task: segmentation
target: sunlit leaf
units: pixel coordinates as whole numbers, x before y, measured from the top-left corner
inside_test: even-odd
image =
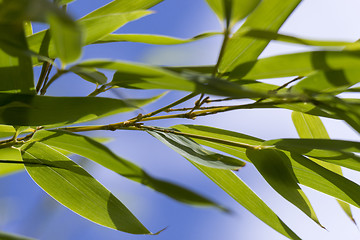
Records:
[[[325,127],[322,122],[320,118],[316,116],[313,116],[297,112],[292,112],[292,119],[299,136],[302,138],[315,138],[330,139]],[[341,167],[336,165],[323,162],[312,159],[320,165],[340,175],[343,175]],[[351,220],[356,224],[356,223],[352,214],[350,206],[346,203],[342,201],[338,200],[338,202],[341,207]]]
[[[8,92],[28,94],[34,94],[33,72],[31,60],[30,56],[23,55],[23,52],[28,50],[25,38],[23,23],[18,23],[9,24],[5,23],[0,23],[0,32],[5,33],[0,35],[0,78],[1,76],[0,92]]]
[[[340,93],[344,91],[348,88],[360,82],[359,75],[360,77],[360,70],[355,68],[351,69],[345,69],[329,71],[319,71],[312,74],[306,78],[302,80],[292,87],[291,90],[295,92],[304,92],[309,91],[331,93],[336,94]]]
[[[241,20],[251,13],[254,10],[261,0],[207,0],[207,2],[212,9],[214,11],[221,21],[226,21],[229,25],[233,25],[237,22]]]
[[[273,40],[297,44],[312,46],[333,47],[342,47],[347,46],[347,47],[352,49],[353,50],[356,48],[360,47],[360,45],[358,42],[352,43],[354,42],[336,41],[327,41],[307,39],[302,38],[294,36],[286,35],[275,32],[262,29],[244,28],[244,29],[238,33],[244,37],[256,38],[258,39]]]
[[[217,207],[225,211],[225,209],[212,201],[192,191],[173,183],[156,178],[152,176],[135,164],[114,154],[110,149],[89,137],[64,131],[47,131],[43,130],[35,133],[31,141],[41,142],[50,146],[83,156],[129,179],[149,187],[174,199],[191,205]]]
[[[240,65],[230,73],[230,78],[261,79],[294,76],[306,76],[317,70],[340,70],[346,68],[351,69],[357,68],[360,63],[360,55],[358,51],[314,51],[312,52],[305,52],[281,55],[261,59],[247,62]]]
[[[16,125],[23,126],[34,126],[58,124],[69,124],[93,120],[113,114],[123,112],[132,111],[137,109],[140,107],[153,101],[153,98],[147,99],[135,99],[121,100],[108,98],[92,97],[57,97],[15,94],[0,94],[0,124]]]
[[[101,43],[122,42],[136,42],[150,44],[167,45],[171,45],[188,43],[199,40],[217,35],[221,34],[220,33],[214,32],[207,32],[209,33],[204,33],[188,39],[177,38],[168,36],[161,35],[141,34],[111,34],[106,36],[95,42],[96,43]]]
[[[32,178],[42,189],[59,202],[78,214],[92,221],[107,227],[134,234],[148,234],[150,233],[124,205],[113,195],[90,175],[78,165],[65,156],[42,143],[31,143],[23,146],[22,148],[25,165],[27,171]]]
[[[0,176],[2,176],[14,173],[23,170],[24,168],[23,162],[21,154],[19,150],[14,148],[0,148]]]
[[[197,164],[194,162],[190,162],[193,164],[201,171],[220,187],[241,205],[249,211],[266,224],[268,225],[281,234],[291,239],[300,239],[270,208],[237,176],[230,170],[210,168],[203,165]]]
[[[185,136],[177,135],[173,133],[169,132],[164,132],[153,130],[148,130],[147,132],[178,153],[184,157],[198,164],[213,168],[228,169],[236,170],[246,165],[243,161],[207,150],[189,138]]]
[[[265,48],[269,42],[268,40],[263,40],[244,38],[237,35],[245,28],[251,28],[264,29],[274,31],[278,31],[278,30],[301,1],[302,0],[290,0],[286,1],[278,0],[263,0],[257,7],[248,17],[245,22],[238,31],[231,37],[226,46],[224,55],[220,64],[218,71],[221,73],[229,72],[239,65],[245,62],[256,60],[261,53]]]
[[[268,91],[255,91],[250,88],[223,80],[192,73],[177,74],[173,72],[157,67],[135,63],[124,62],[120,61],[100,60],[89,60],[79,64],[76,66],[113,70],[117,71],[115,72],[112,82],[108,83],[109,87],[113,85],[126,88],[141,89],[165,89],[204,93],[218,95],[236,97],[234,98],[260,97],[266,95]]]
[[[360,186],[353,182],[341,176],[298,154],[294,153],[284,152],[291,162],[295,176],[300,184],[304,185],[358,207],[360,207]],[[171,127],[186,133],[194,134],[202,136],[211,137],[236,143],[244,143],[256,146],[260,145],[264,140],[256,138],[243,134],[207,126],[189,125],[178,125]],[[208,146],[221,151],[248,161],[250,161],[245,154],[246,149],[241,147],[237,147],[233,144],[217,143],[194,138],[191,139],[203,145]]]

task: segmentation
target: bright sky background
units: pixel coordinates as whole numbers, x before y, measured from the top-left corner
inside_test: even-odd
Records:
[[[213,209],[194,208],[176,202],[93,164],[88,165],[89,171],[126,204],[149,229],[155,232],[167,226],[169,228],[157,236],[135,236],[114,231],[94,224],[76,215],[46,196],[25,173],[20,173],[0,179],[0,229],[46,240],[82,239],[93,240],[101,239],[144,240],[176,240],[259,239],[276,240],[285,238],[260,221],[238,204],[184,159],[158,141],[144,133],[122,132],[103,133],[117,139],[108,145],[119,155],[135,162],[142,166],[153,175],[181,183],[221,203],[235,211],[230,216]],[[248,165],[237,173],[302,239],[327,239],[331,240],[344,239],[350,240],[360,239],[359,231],[340,209],[335,200],[305,188],[322,224],[326,227],[328,231],[321,229],[297,209],[277,195],[259,176],[252,166]],[[360,2],[356,0],[304,0],[279,32],[308,38],[355,41],[360,37]],[[220,30],[220,26],[215,16],[206,5],[205,0],[167,0],[154,8],[156,13],[123,27],[119,32],[164,34],[179,37],[191,37],[203,32]],[[154,46],[139,44],[122,43],[91,46],[86,48],[83,58],[113,58],[150,63],[175,65],[190,64],[214,64],[220,47],[221,38],[215,37],[210,39],[179,46]],[[193,124],[202,124],[236,131],[264,139],[291,137],[297,137],[295,129],[292,125],[289,110],[243,110],[185,122]],[[48,95],[86,95],[94,89],[92,85],[74,77],[59,80],[48,91]],[[324,122],[332,138],[359,140],[357,135],[343,123],[333,120]],[[76,18],[110,1],[100,0],[94,1],[78,0],[69,6],[69,10]],[[311,48],[288,44],[271,43],[262,56],[310,50]],[[172,93],[157,103],[163,105],[184,95],[183,93]],[[147,97],[160,91],[153,91],[147,93],[130,91],[120,93],[126,96],[133,94],[137,97]],[[177,121],[160,121],[152,124],[168,126],[178,123]],[[360,177],[349,170],[345,173],[359,184]],[[111,119],[111,121],[125,120],[135,114],[129,114]],[[353,208],[356,221],[360,222],[359,210]],[[156,104],[143,110],[147,112],[156,108]],[[282,80],[270,80],[275,83]]]

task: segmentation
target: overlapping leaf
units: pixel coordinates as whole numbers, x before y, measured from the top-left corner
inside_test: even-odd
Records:
[[[292,232],[272,210],[243,182],[234,173],[227,169],[215,168],[212,166],[205,166],[209,164],[204,164],[204,161],[212,162],[213,160],[211,155],[209,155],[207,160],[205,154],[203,154],[204,158],[203,161],[198,161],[198,154],[187,152],[185,155],[183,152],[186,146],[182,145],[179,152],[177,145],[173,142],[169,142],[169,140],[179,136],[167,132],[163,133],[151,131],[149,133],[164,143],[178,152],[189,160],[193,164],[213,181],[233,198],[262,221],[280,233],[291,239],[299,239],[296,234]],[[180,136],[180,142],[184,142]]]
[[[10,92],[17,93],[30,94],[34,93],[33,72],[31,60],[30,56],[23,55],[23,52],[28,51],[27,45],[26,43],[23,25],[22,23],[4,23],[0,22],[0,32],[4,33],[0,35],[0,75],[1,79],[0,92]]]
[[[23,170],[24,167],[22,158],[21,154],[19,150],[14,148],[0,148],[0,176],[2,176],[10,174]]]
[[[293,171],[299,183],[351,204],[360,208],[360,186],[353,182],[343,177],[298,154],[294,153],[284,152],[291,162]],[[177,125],[172,127],[183,132],[208,137],[212,137],[225,141],[221,143],[212,142],[194,138],[192,139],[201,144],[221,151],[227,153],[245,160],[250,161],[246,155],[246,149],[240,146],[236,146],[236,142],[246,144],[253,146],[260,146],[264,140],[263,140],[246,135],[230,131],[205,126],[189,125]]]
[[[114,154],[109,148],[86,136],[71,133],[64,131],[47,131],[43,130],[35,133],[32,139],[32,141],[44,143],[44,144],[73,153],[80,155],[94,161],[111,170],[129,179],[147,186],[174,199],[188,204],[200,206],[210,206],[217,207],[223,210],[226,210],[212,201],[194,192],[173,183],[158,179],[153,177],[138,166]]]
[[[302,0],[290,0],[286,1],[278,0],[263,0],[251,14],[250,14],[245,22],[238,31],[240,34],[243,28],[253,28],[270,30],[277,32],[278,30],[301,1]],[[235,33],[230,39],[227,44],[224,55],[220,63],[218,71],[222,73],[230,72],[239,65],[245,62],[256,60],[261,53],[265,48],[269,42],[268,40],[263,40],[244,38]]]
[[[0,94],[0,124],[27,126],[34,126],[58,124],[59,125],[69,124],[93,120],[106,116],[117,113],[135,110],[140,107],[151,102],[158,98],[142,99],[134,99],[122,100],[106,98],[80,97],[54,97],[30,95],[12,94]]]
[[[320,118],[316,116],[313,116],[297,112],[292,112],[292,118],[293,122],[298,134],[301,138],[330,139],[325,127],[322,122]],[[323,162],[312,159],[320,165],[340,175],[343,175],[341,167],[336,165]],[[342,201],[338,200],[338,202],[341,207],[351,220],[356,224],[350,208],[349,204],[345,203]]]
[[[236,170],[246,165],[243,161],[207,150],[192,140],[187,137],[183,136],[170,132],[164,132],[153,130],[148,130],[147,132],[175,151],[184,157],[198,164],[214,168],[227,169]]]
[[[282,196],[297,207],[313,220],[321,226],[321,225],[307,197],[298,184],[298,181],[294,172],[290,159],[283,152],[272,149],[258,149],[260,150],[247,149],[246,152],[248,158],[255,166],[260,173],[273,189],[275,190]]]
[[[317,70],[340,70],[346,68],[350,69],[359,67],[360,61],[360,55],[359,51],[313,51],[311,52],[305,52],[290,54],[280,55],[247,62],[240,65],[230,73],[230,78],[261,79],[294,76],[306,76]]]
[[[233,25],[247,16],[255,9],[261,0],[207,0],[207,2],[212,9],[216,14],[221,21],[226,21],[230,26],[234,26]]]
[[[126,88],[143,89],[165,89],[204,93],[226,96],[230,96],[236,98],[252,98],[261,97],[267,95],[269,91],[260,91],[247,86],[233,83],[223,80],[192,73],[177,74],[173,72],[157,67],[120,61],[100,60],[89,60],[78,64],[77,66],[112,70],[116,71],[112,80],[108,85],[113,86],[113,85]]]

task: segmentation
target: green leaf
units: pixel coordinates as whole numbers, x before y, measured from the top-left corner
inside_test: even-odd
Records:
[[[14,127],[9,125],[0,125],[0,137],[2,138],[12,136],[16,133],[16,131]]]
[[[84,29],[85,41],[86,45],[93,43],[97,41],[118,29],[122,26],[131,21],[133,21],[148,15],[152,13],[152,11],[144,10],[140,10],[136,11],[123,13],[114,13],[110,14],[84,18],[79,20],[80,26]]]
[[[212,201],[192,191],[173,183],[158,179],[152,176],[135,164],[116,155],[108,148],[89,137],[64,131],[55,131],[57,130],[49,131],[42,130],[35,133],[31,141],[39,142],[70,152],[80,155],[91,160],[129,179],[149,187],[178,201],[193,205],[201,206],[216,207],[224,211],[225,209]]]
[[[56,200],[76,213],[94,222],[107,227],[134,234],[151,234],[138,220],[120,201],[83,169],[64,155],[41,143],[30,143],[22,147],[24,161],[26,169],[33,180],[45,191]]]
[[[121,100],[108,98],[92,97],[56,97],[29,95],[13,94],[4,94],[0,94],[0,124],[27,126],[38,126],[55,124],[60,125],[71,124],[93,120],[113,114],[135,110],[144,105],[154,100],[154,98],[146,99],[135,99]]]
[[[65,21],[57,16],[58,15],[51,14],[48,21],[50,25],[51,36],[53,40],[56,52],[56,56],[58,56],[62,62],[63,65],[74,62],[80,58],[82,50],[82,32],[80,27],[73,21],[69,20]]]
[[[0,232],[0,238],[3,240],[34,240],[33,238],[21,237],[23,236],[15,235],[3,232]]]
[[[173,130],[169,129],[160,129],[156,128],[158,129],[150,130],[148,128],[147,132],[154,137],[184,157],[198,164],[214,168],[226,169],[237,170],[246,165],[243,161],[207,150],[189,138],[185,136],[178,135],[173,133],[172,134]]]
[[[117,13],[123,13],[130,12],[138,10],[146,9],[150,8],[159,3],[163,1],[164,0],[134,0],[130,1],[126,0],[115,0],[99,8],[83,17],[83,20],[95,17],[112,14]]]
[[[294,153],[284,152],[290,160],[295,175],[300,184],[304,185],[358,207],[360,207],[360,186],[353,182],[341,176],[298,154]],[[264,140],[256,138],[243,134],[216,128],[206,126],[190,125],[177,125],[172,127],[183,132],[207,137],[211,137],[231,142],[228,144],[208,141],[192,138],[195,141],[203,145],[208,146],[221,151],[248,161],[250,161],[245,154],[246,149],[242,147],[236,147],[235,143],[243,143],[255,146],[261,145]]]
[[[296,206],[308,216],[322,227],[307,197],[298,184],[295,173],[293,171],[290,160],[283,152],[271,149],[257,150],[247,149],[246,152],[247,156],[255,166],[260,173],[264,178],[271,186],[271,187],[287,200]]]
[[[33,71],[32,67],[31,58],[23,54],[28,50],[26,42],[23,24],[22,22],[19,23],[0,23],[0,32],[4,33],[0,35],[0,75],[1,81],[0,88],[0,92],[8,92],[28,94],[34,94]]]
[[[260,0],[206,0],[209,5],[215,13],[219,18],[222,21],[226,20],[227,23],[231,26],[232,26],[239,21],[243,19],[251,13],[257,6],[260,2]]]
[[[207,176],[227,193],[235,200],[262,221],[269,226],[281,234],[291,239],[300,239],[270,208],[237,176],[230,170],[211,168],[189,161],[194,165]]]
[[[85,80],[96,84],[105,84],[107,81],[107,77],[103,73],[98,71],[94,68],[89,68],[83,67],[73,66],[68,70],[76,74]]]
[[[245,38],[238,36],[244,28],[252,28],[269,30],[274,31],[278,31],[278,30],[301,1],[302,0],[290,0],[286,1],[280,0],[263,0],[249,16],[245,22],[241,27],[229,40],[225,49],[225,52],[220,64],[218,71],[221,73],[229,72],[239,65],[245,62],[256,60],[257,58],[265,48],[270,41],[262,40]]]
[[[345,69],[329,71],[318,71],[304,79],[299,82],[290,89],[294,92],[305,92],[309,91],[314,92],[329,93],[336,94],[340,93],[344,91],[350,87],[360,82],[359,75],[360,77],[360,70],[355,68],[353,69]]]
[[[297,112],[292,112],[292,119],[299,136],[302,138],[309,138],[320,139],[318,138],[326,139],[330,139],[325,127],[319,117],[309,115]],[[318,163],[318,164],[340,175],[343,175],[341,167],[331,164],[324,162],[314,160]],[[346,203],[340,200],[337,201],[343,210],[352,221],[356,224],[356,223],[352,214],[350,206]]]
[[[247,28],[249,29],[244,28],[239,32],[239,36],[247,37],[252,38],[269,40],[273,40],[285,42],[311,46],[332,47],[343,47],[345,46],[353,50],[357,49],[360,47],[359,42],[355,42],[335,41],[328,41],[316,40],[306,39],[288,35],[280,34],[276,32],[261,29]]]
[[[14,148],[0,148],[0,176],[4,176],[10,174],[23,170],[24,168],[23,162],[21,154],[19,150]]]
[[[158,67],[150,66],[141,64],[118,61],[102,60],[90,60],[79,63],[79,64],[75,66],[114,70],[118,71],[114,75],[112,82],[111,82],[106,85],[138,89],[166,89],[210,94],[235,97],[236,98],[260,97],[266,95],[268,91],[255,91],[250,88],[236,84],[223,80],[192,73],[185,73],[181,75],[175,73]]]
[[[305,52],[281,55],[260,59],[256,61],[249,61],[240,65],[230,73],[230,78],[262,79],[295,76],[306,76],[317,70],[328,70],[354,69],[358,67],[360,63],[360,56],[359,51],[313,51],[311,52]]]
[[[177,38],[168,36],[161,35],[141,34],[111,34],[106,36],[95,42],[96,43],[102,43],[123,42],[134,42],[150,44],[167,45],[171,45],[188,43],[206,38],[221,34],[222,33],[214,32],[207,32],[188,39]]]
[[[77,29],[77,24],[81,27],[84,37],[83,44],[90,44],[108,35],[127,23],[152,13],[151,11],[142,10],[125,12],[120,11],[116,13],[115,9],[110,10],[112,11],[107,11],[95,14],[96,11],[76,21],[75,25],[72,27],[70,26],[69,32],[72,32],[73,39],[71,40],[76,41],[77,46],[81,43],[81,37],[80,33]],[[27,39],[29,47],[32,51],[41,55],[46,56],[53,58],[57,57],[54,41],[50,39],[49,31],[45,30],[37,33],[28,37]],[[79,47],[76,47],[71,53],[76,53],[76,49]],[[34,64],[38,64],[38,62],[33,58]]]

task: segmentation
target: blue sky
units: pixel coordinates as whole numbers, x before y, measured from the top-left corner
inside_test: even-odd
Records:
[[[0,182],[0,229],[42,239],[62,240],[67,239],[80,239],[95,240],[99,239],[146,240],[150,239],[165,240],[270,239],[285,239],[245,210],[183,158],[145,133],[120,132],[103,133],[95,133],[116,138],[108,146],[119,155],[135,162],[154,175],[180,183],[205,195],[232,209],[234,214],[225,214],[214,209],[196,208],[180,204],[140,185],[136,184],[92,163],[85,164],[88,171],[125,203],[148,228],[155,232],[165,227],[169,227],[158,236],[135,236],[108,229],[90,222],[73,213],[50,198],[23,172],[2,178]],[[335,200],[305,188],[306,193],[311,194],[310,199],[318,213],[321,222],[327,227],[328,231],[322,230],[304,215],[276,194],[259,176],[252,166],[248,165],[237,174],[296,232],[305,239],[359,239],[359,232],[340,210]],[[354,0],[337,1],[333,0],[305,0],[285,24],[281,32],[311,38],[356,41],[360,36],[358,28],[360,3]],[[190,37],[206,31],[216,31],[221,29],[215,16],[207,6],[204,0],[166,0],[154,8],[154,14],[125,26],[118,31],[122,33],[145,33],[164,34],[179,37]],[[110,58],[149,63],[177,65],[186,64],[214,64],[220,47],[221,38],[216,37],[198,42],[179,46],[155,46],[142,44],[124,43],[91,46],[86,48],[82,58]],[[286,111],[253,110],[249,111],[245,110],[192,121],[186,119],[187,123],[208,125],[232,130],[266,139],[286,137],[296,137],[296,132],[291,122],[290,113]],[[95,87],[75,77],[68,77],[59,79],[48,91],[48,95],[86,95]],[[77,18],[110,1],[100,0],[94,1],[78,0],[69,6],[69,12]],[[334,121],[326,121],[325,123],[332,138],[357,139],[357,135],[344,124]],[[262,56],[299,51],[310,50],[308,48],[287,44],[272,43]],[[160,91],[151,91],[147,93],[135,91],[120,92],[126,96],[146,97]],[[183,93],[171,93],[157,103],[163,105],[185,94]],[[125,120],[136,114],[131,113],[106,120],[111,121]],[[178,123],[177,121],[158,121],[153,125],[168,126]],[[357,181],[360,177],[347,170],[348,176]],[[156,109],[157,104],[145,108],[144,113]],[[358,209],[354,216],[360,222]],[[111,92],[103,96],[115,97]],[[283,80],[274,79],[273,82],[279,83]]]

